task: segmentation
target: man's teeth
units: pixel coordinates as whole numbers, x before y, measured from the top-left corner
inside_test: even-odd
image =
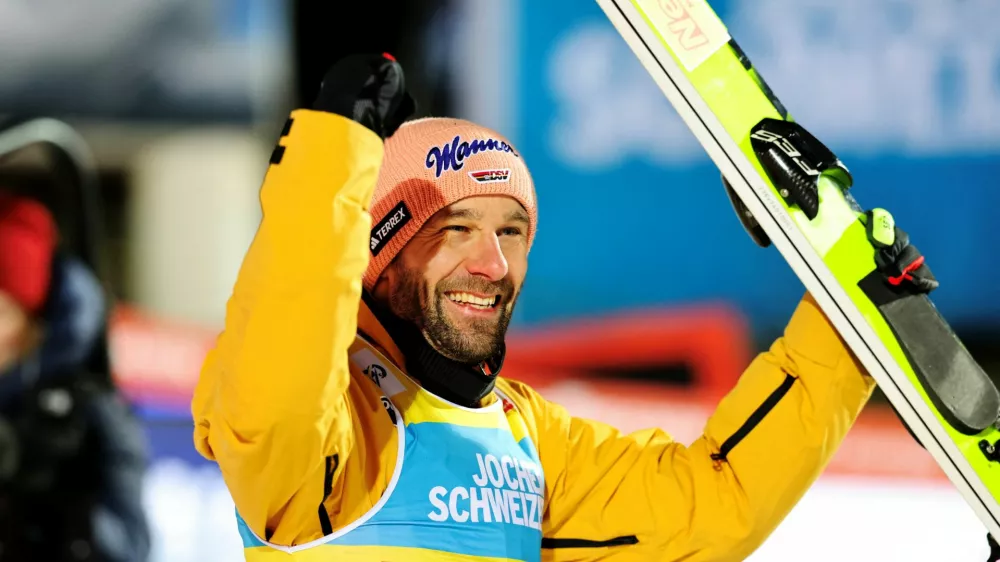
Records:
[[[469,304],[478,307],[485,308],[489,308],[493,307],[497,299],[496,297],[490,298],[485,298],[479,297],[466,293],[448,293],[447,297],[454,302],[464,304]]]

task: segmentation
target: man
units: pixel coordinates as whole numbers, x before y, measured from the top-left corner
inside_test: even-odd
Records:
[[[5,559],[54,562],[74,560],[143,562],[149,553],[149,534],[142,506],[142,478],[145,469],[144,442],[139,426],[113,388],[107,388],[108,373],[91,373],[86,366],[105,328],[105,298],[97,278],[82,262],[59,251],[57,227],[48,209],[34,200],[0,191],[0,551]]]
[[[263,221],[246,256],[229,304],[225,329],[205,363],[193,402],[196,448],[218,462],[235,504],[247,559],[398,561],[451,560],[742,560],[768,536],[824,468],[871,393],[873,384],[809,296],[796,309],[783,338],[756,358],[708,422],[703,437],[686,447],[658,429],[624,435],[603,424],[576,418],[522,384],[498,377],[504,355],[504,334],[527,271],[529,249],[538,229],[534,186],[520,153],[498,133],[459,119],[422,119],[399,125],[412,109],[398,64],[383,55],[345,59],[329,72],[313,109],[295,111],[287,123],[262,188]]]

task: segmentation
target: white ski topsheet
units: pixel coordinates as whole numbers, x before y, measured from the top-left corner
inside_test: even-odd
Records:
[[[793,270],[912,430],[993,535],[1000,538],[1000,507],[939,423],[934,414],[905,375],[774,194],[707,106],[683,72],[629,0],[597,0],[603,10],[715,163],[726,177]],[[702,53],[685,61],[692,68],[709,56]],[[718,45],[723,37],[728,41],[728,32],[711,41],[712,46]],[[703,0],[694,0],[687,9],[704,4]]]

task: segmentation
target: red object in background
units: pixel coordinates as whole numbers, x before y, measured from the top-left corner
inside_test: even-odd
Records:
[[[535,387],[544,397],[565,407],[575,415],[606,422],[625,432],[660,426],[683,444],[697,439],[721,396],[730,390],[751,359],[751,349],[741,317],[723,307],[710,306],[627,314],[511,333],[504,375]],[[113,369],[121,387],[133,400],[187,412],[201,366],[217,335],[216,331],[159,320],[130,307],[121,307],[112,317],[110,335]],[[945,476],[930,455],[914,441],[889,408],[866,408],[823,474],[858,476],[896,480],[947,481]],[[630,368],[683,363],[693,371],[693,386],[675,387],[657,383],[581,377],[584,368],[605,367]]]
[[[686,365],[693,375],[693,386],[678,389],[681,393],[717,399],[730,389],[751,358],[749,339],[745,323],[739,314],[721,305],[629,313],[601,318],[593,318],[510,333],[503,374],[537,387],[580,378],[580,373],[589,369],[624,369],[673,365]],[[164,402],[189,401],[205,356],[213,345],[217,334],[211,330],[157,319],[131,307],[124,306],[117,309],[111,320],[111,352],[116,378],[132,397]]]
[[[506,373],[516,378],[524,371],[543,371],[562,372],[571,377],[577,372],[593,369],[630,369],[676,365],[686,366],[692,374],[692,387],[685,387],[684,391],[717,400],[731,389],[752,358],[749,332],[744,319],[739,313],[724,305],[714,304],[618,314],[601,318],[590,318],[512,333],[508,339],[508,349],[504,367]],[[546,376],[538,383],[552,383],[554,377]]]
[[[159,320],[131,307],[119,306],[110,318],[109,342],[112,367],[116,381],[129,397],[137,401],[188,408],[204,359],[214,344],[217,333],[207,329]]]
[[[41,308],[49,291],[52,255],[58,240],[58,233],[55,221],[48,209],[36,200],[15,195],[6,191],[0,191],[0,290],[12,299],[31,315],[36,314]]]

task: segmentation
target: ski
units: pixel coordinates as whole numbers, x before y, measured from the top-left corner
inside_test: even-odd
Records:
[[[775,246],[888,398],[905,426],[935,460],[983,523],[992,537],[1000,537],[1000,393],[926,295],[896,290],[879,275],[874,258],[876,251],[861,220],[862,210],[849,190],[854,179],[840,160],[791,117],[706,0],[597,0],[599,5],[722,173],[724,185],[742,222],[758,246]]]

